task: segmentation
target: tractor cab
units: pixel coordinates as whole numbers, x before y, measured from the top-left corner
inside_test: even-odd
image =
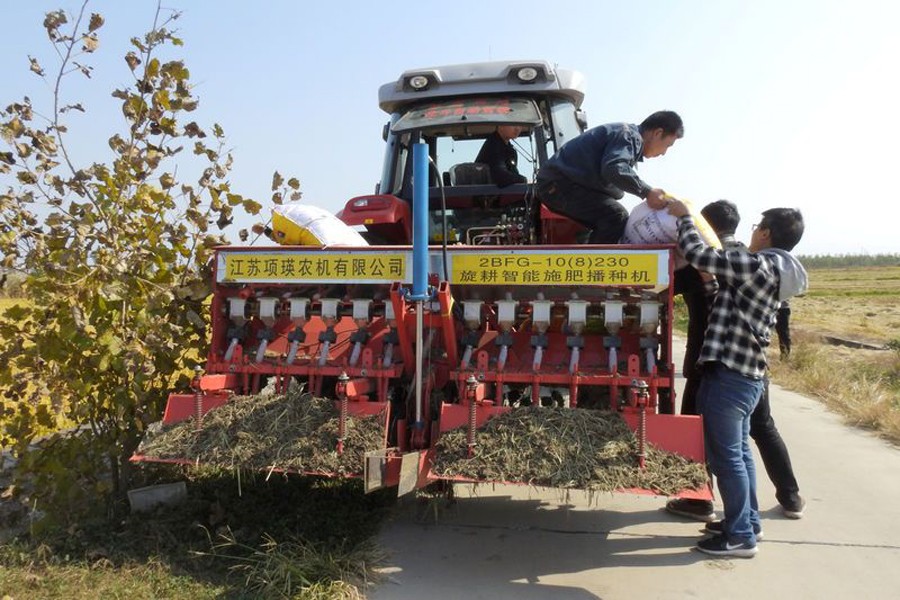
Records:
[[[429,205],[432,243],[442,242],[472,245],[514,245],[571,242],[581,227],[548,211],[541,217],[532,191],[538,168],[565,142],[583,132],[587,121],[580,107],[584,96],[582,76],[578,72],[556,69],[544,61],[514,63],[496,62],[418,69],[404,72],[397,81],[381,87],[379,94],[380,107],[391,116],[383,131],[386,147],[381,179],[375,195],[350,199],[340,216],[348,224],[365,226],[364,236],[374,244],[408,244],[411,240],[408,221],[412,199],[412,145],[417,142],[427,143],[429,160]],[[511,142],[517,153],[518,171],[527,181],[504,186],[493,180],[489,166],[475,160],[488,137],[503,125],[517,125],[522,133]],[[547,219],[549,227],[540,226]]]

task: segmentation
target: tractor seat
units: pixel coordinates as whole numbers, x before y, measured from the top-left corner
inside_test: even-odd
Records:
[[[451,166],[449,170],[450,186],[471,185],[484,185],[493,183],[490,174],[490,169],[488,165],[483,163],[470,162],[468,163],[461,163]]]

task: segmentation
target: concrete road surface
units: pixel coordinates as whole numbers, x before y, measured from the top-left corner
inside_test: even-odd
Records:
[[[537,600],[712,598],[719,600],[748,599],[900,599],[900,450],[868,433],[849,427],[815,400],[772,386],[771,401],[774,417],[790,449],[801,492],[808,502],[805,517],[797,522],[783,517],[757,455],[760,506],[765,536],[754,559],[714,559],[690,549],[702,536],[700,523],[672,516],[661,510],[665,499],[617,494],[587,495],[515,486],[457,486],[458,501],[450,507],[438,502],[403,501],[379,538],[391,554],[385,580],[369,597],[378,600],[506,599]]]

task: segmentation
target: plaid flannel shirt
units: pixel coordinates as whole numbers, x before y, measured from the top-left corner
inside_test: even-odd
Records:
[[[745,376],[758,379],[765,376],[767,368],[765,350],[770,342],[770,331],[774,324],[777,310],[781,303],[779,299],[779,275],[771,259],[762,254],[749,252],[745,249],[733,250],[719,250],[705,245],[689,214],[679,219],[678,232],[678,244],[686,260],[697,269],[715,275],[719,288],[712,301],[707,328],[698,363],[719,362]]]

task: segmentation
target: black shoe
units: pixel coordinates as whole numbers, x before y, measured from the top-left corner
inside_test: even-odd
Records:
[[[720,520],[707,523],[704,531],[716,535],[724,535],[723,521]],[[757,541],[761,541],[764,536],[761,526],[757,526],[753,528]]]
[[[752,558],[758,551],[757,546],[748,542],[738,543],[734,544],[730,543],[724,535],[718,535],[699,541],[696,547],[699,551],[710,555],[717,556],[747,558]]]
[[[782,509],[784,516],[790,519],[801,519],[804,513],[806,502],[802,497],[797,496],[797,500],[795,501],[782,504]]]
[[[703,522],[711,522],[716,520],[716,516],[712,502],[704,500],[678,498],[670,500],[666,503],[665,508],[668,512]]]

